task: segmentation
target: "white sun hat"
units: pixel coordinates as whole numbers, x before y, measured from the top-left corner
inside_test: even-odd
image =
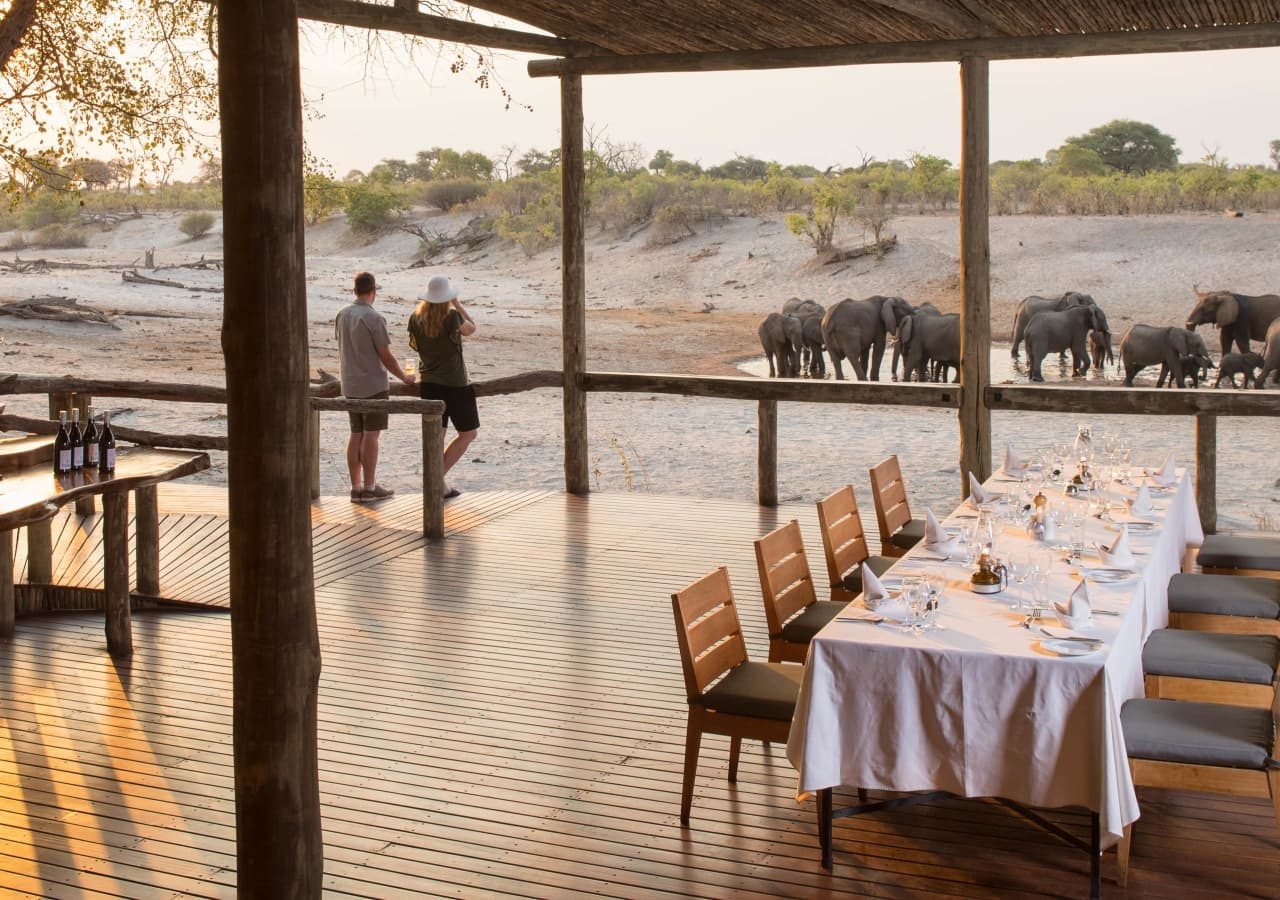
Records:
[[[434,304],[448,303],[457,297],[458,293],[456,288],[452,287],[448,277],[441,275],[430,278],[426,292],[418,298]]]

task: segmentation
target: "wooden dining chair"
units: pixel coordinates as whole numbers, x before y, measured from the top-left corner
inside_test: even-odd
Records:
[[[1280,694],[1268,709],[1157,699],[1136,699],[1126,702],[1121,712],[1122,725],[1134,786],[1217,793],[1271,799],[1276,823],[1280,829],[1280,762],[1276,762],[1276,738],[1280,720]],[[1117,849],[1119,865],[1119,884],[1124,887],[1127,877],[1132,838],[1132,826],[1126,826]]]
[[[1228,634],[1169,628],[1154,630],[1145,642],[1142,657],[1146,697],[1270,708],[1276,693],[1277,675],[1280,668],[1280,637],[1262,634]]]
[[[1280,580],[1263,577],[1198,573],[1173,575],[1168,586],[1168,602],[1171,628],[1217,633],[1267,635],[1280,637]]]
[[[754,542],[759,577],[769,632],[769,662],[804,662],[811,638],[847,606],[848,601],[819,601],[817,597],[798,522],[793,520]]]
[[[870,480],[880,536],[882,556],[901,557],[924,537],[925,521],[911,517],[905,485],[896,455],[892,455],[870,469]]]
[[[862,591],[862,566],[864,562],[878,576],[884,574],[895,562],[894,558],[870,554],[852,485],[846,485],[816,503],[832,600],[847,602],[856,598]]]
[[[681,804],[681,823],[689,823],[701,738],[704,733],[725,735],[731,737],[728,781],[735,784],[742,738],[786,743],[804,669],[798,666],[749,661],[727,569],[721,566],[671,596],[689,706]]]

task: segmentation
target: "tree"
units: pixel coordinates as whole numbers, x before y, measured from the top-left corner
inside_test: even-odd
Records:
[[[1076,144],[1067,143],[1058,149],[1047,154],[1048,160],[1059,174],[1070,176],[1088,176],[1105,174],[1106,166],[1097,152],[1093,149]]]
[[[559,165],[559,147],[546,152],[531,148],[517,160],[516,165],[523,174],[535,175],[552,170]]]
[[[662,173],[674,159],[672,152],[665,149],[659,149],[654,155],[648,164],[648,168],[656,173]]]
[[[1270,141],[1269,145],[1270,159],[1277,169],[1280,169],[1280,139]]]
[[[738,154],[732,159],[720,165],[709,168],[706,173],[711,177],[743,181],[764,180],[768,175],[769,163],[754,157]]]
[[[112,181],[112,171],[111,166],[107,161],[91,158],[82,158],[74,161],[71,166],[78,180],[89,190],[96,188],[106,188]]]
[[[1093,129],[1084,135],[1068,138],[1064,145],[1074,145],[1094,151],[1107,167],[1128,174],[1144,174],[1149,171],[1175,169],[1178,163],[1178,149],[1173,138],[1152,125],[1131,120],[1118,119]]]

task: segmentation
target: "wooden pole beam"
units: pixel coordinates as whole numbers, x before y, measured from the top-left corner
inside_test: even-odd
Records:
[[[16,609],[14,575],[13,536],[15,532],[11,530],[0,530],[0,639],[12,638],[15,630]]]
[[[993,60],[1057,58],[1255,48],[1280,46],[1280,23],[1153,31],[1119,32],[855,44],[817,47],[681,53],[583,56],[566,59],[531,60],[527,66],[531,77],[557,77],[573,73],[578,75],[750,70],[855,65],[957,61],[970,56]]]
[[[961,496],[968,497],[968,475],[971,471],[981,482],[989,477],[991,464],[991,416],[985,401],[985,391],[990,379],[990,249],[988,211],[989,201],[989,67],[987,59],[967,56],[961,63],[962,99],[961,211],[960,269],[962,297],[961,318],[961,386],[959,415]]]
[[[115,658],[129,658],[132,654],[130,591],[129,586],[127,492],[113,489],[103,495],[103,553],[106,639],[109,653]]]
[[[297,0],[298,17],[328,24],[390,32],[463,44],[530,53],[566,56],[607,52],[588,42],[562,39],[547,35],[485,25],[467,21],[419,12],[417,2],[397,0],[394,6],[378,5],[358,0]]]
[[[317,755],[317,702],[321,661],[315,609],[309,476],[309,374],[302,176],[303,146],[297,0],[218,4],[218,51],[225,253],[222,343],[226,370],[230,571],[237,894],[240,900],[320,898],[323,888],[323,845]]]
[[[759,400],[758,405],[758,446],[757,465],[758,501],[761,506],[774,507],[778,502],[777,479],[777,400]]]
[[[564,458],[566,490],[577,495],[589,492],[589,472],[586,397],[584,385],[585,359],[586,278],[585,273],[585,162],[583,142],[584,114],[581,76],[571,75],[561,78],[562,263],[562,332],[564,436]]]
[[[1195,485],[1197,505],[1203,529],[1208,534],[1216,533],[1216,507],[1217,429],[1217,415],[1203,413],[1197,415],[1195,421]]]
[[[135,568],[137,593],[150,596],[160,596],[160,581],[158,489],[154,484],[137,488],[134,492],[135,504]]]
[[[444,538],[444,476],[443,467],[444,429],[440,413],[422,414],[421,423],[423,466],[423,535],[431,541]]]

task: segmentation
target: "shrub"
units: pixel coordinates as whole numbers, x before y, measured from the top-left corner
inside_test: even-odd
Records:
[[[192,212],[183,217],[179,224],[179,230],[193,240],[206,235],[213,227],[215,220],[214,214],[206,212]]]
[[[47,190],[43,190],[34,195],[24,203],[19,214],[19,222],[22,227],[28,229],[36,229],[52,224],[68,224],[78,219],[80,213],[78,200],[74,195]]]
[[[545,196],[538,203],[531,206],[523,213],[518,215],[503,214],[498,218],[496,227],[498,235],[506,240],[511,240],[521,247],[527,257],[531,258],[543,250],[553,245],[560,232],[561,217],[559,205],[556,198]]]
[[[484,196],[487,189],[486,183],[472,179],[456,178],[426,182],[421,191],[422,200],[429,205],[446,212],[456,207]]]
[[[402,200],[393,192],[380,184],[356,184],[347,186],[345,210],[348,227],[358,231],[372,232],[391,224],[393,214],[403,207]]]
[[[87,246],[87,236],[83,230],[58,224],[49,224],[39,230],[31,239],[31,246],[46,248],[75,248]]]
[[[303,181],[304,214],[308,224],[316,224],[344,207],[347,199],[347,187],[324,174],[312,172],[305,175]]]

